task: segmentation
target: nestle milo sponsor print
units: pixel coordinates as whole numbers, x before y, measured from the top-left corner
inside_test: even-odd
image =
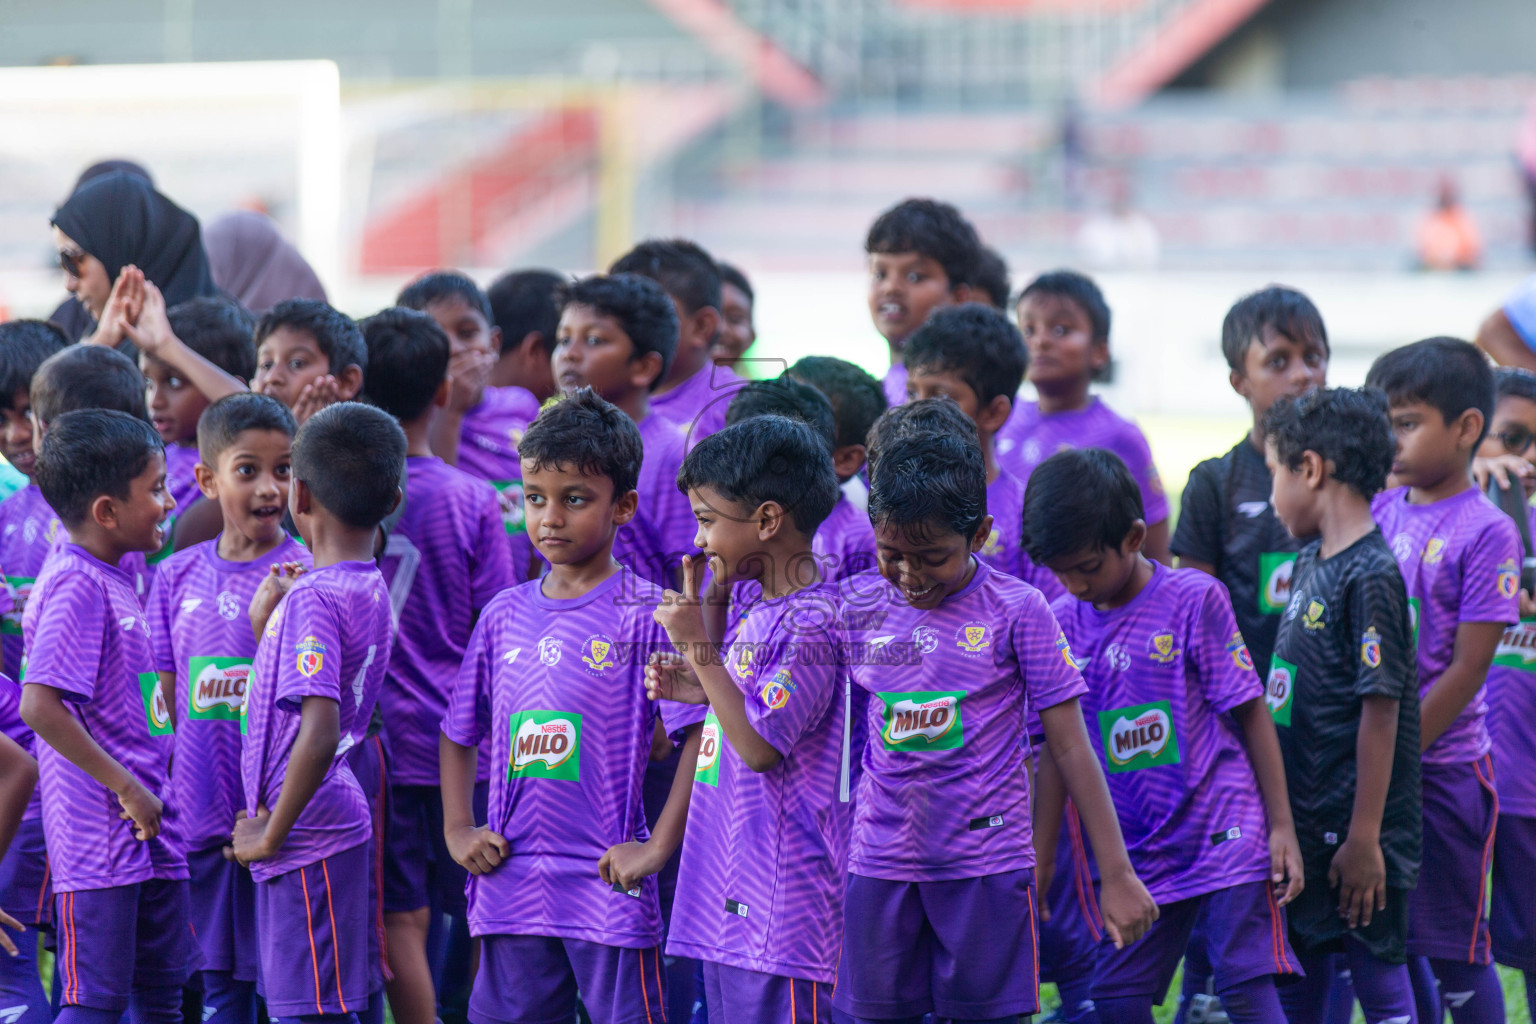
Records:
[[[1297,555],[1293,552],[1264,552],[1259,557],[1259,585],[1257,589],[1258,611],[1263,614],[1279,614],[1284,611],[1289,601],[1292,575]]]
[[[704,720],[694,776],[695,782],[718,787],[720,772],[721,746],[723,742],[723,736],[717,717],[710,711]]]
[[[154,672],[143,672],[138,675],[150,735],[155,736],[169,735],[173,733],[173,729],[169,711],[158,674]]]
[[[1109,773],[1118,773],[1180,762],[1180,753],[1171,716],[1171,705],[1167,700],[1129,707],[1099,711],[1099,720]]]
[[[1497,647],[1493,661],[1494,665],[1536,673],[1536,621],[1524,620],[1505,630]]]
[[[0,617],[0,634],[21,636],[23,632],[22,621],[25,605],[35,581],[34,577],[4,576],[5,587],[12,598],[12,610]]]
[[[886,749],[905,751],[926,751],[955,749],[964,745],[963,724],[960,705],[965,696],[965,691],[928,691],[924,692],[878,692],[878,696],[884,704],[884,724],[881,737]]]
[[[517,536],[526,533],[526,520],[523,485],[521,479],[512,481],[492,481],[492,485],[497,490],[499,507],[506,532],[509,536]]]
[[[188,672],[188,718],[198,720],[240,721],[252,660],[248,658],[194,657],[189,659]]]
[[[578,714],[546,710],[526,710],[510,715],[509,778],[521,777],[578,780],[579,770],[582,716]]]
[[[1277,725],[1290,726],[1292,705],[1297,669],[1295,665],[1277,656],[1273,656],[1265,687],[1265,701]]]

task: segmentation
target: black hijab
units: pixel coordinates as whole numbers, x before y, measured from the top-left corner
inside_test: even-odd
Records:
[[[123,266],[134,264],[163,292],[168,307],[192,298],[218,295],[201,240],[198,220],[158,192],[142,178],[124,171],[115,171],[84,182],[56,212],[51,222],[104,265],[109,279],[115,282]]]

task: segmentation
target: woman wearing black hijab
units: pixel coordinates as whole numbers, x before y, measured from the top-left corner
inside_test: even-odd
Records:
[[[123,336],[114,316],[102,320],[123,267],[136,266],[146,279],[159,287],[169,307],[195,297],[217,295],[196,218],[171,202],[141,177],[123,170],[95,177],[81,185],[56,212],[52,221],[54,239],[66,274],[66,286],[99,324],[94,336],[83,340],[115,346]],[[136,310],[129,310],[130,321]]]

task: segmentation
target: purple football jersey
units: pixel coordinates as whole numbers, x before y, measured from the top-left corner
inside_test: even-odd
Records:
[[[147,609],[156,672],[175,672],[174,704],[176,727],[170,785],[187,849],[194,851],[227,844],[237,811],[244,805],[240,774],[241,744],[239,718],[256,645],[249,616],[250,602],[272,564],[298,560],[307,567],[312,559],[303,546],[287,538],[265,557],[249,562],[227,561],[217,554],[218,537],[174,554],[159,566]]]
[[[1012,414],[995,438],[998,463],[1026,484],[1033,468],[1060,450],[1095,447],[1111,450],[1125,461],[1142,494],[1145,522],[1155,524],[1167,520],[1169,513],[1167,498],[1145,437],[1135,424],[1121,417],[1095,396],[1084,409],[1047,415],[1040,412],[1037,402],[1015,401]]]
[[[613,547],[613,558],[633,570],[644,596],[659,597],[660,588],[677,586],[677,569],[683,555],[698,551],[693,542],[698,528],[688,498],[677,486],[677,474],[685,455],[686,439],[684,428],[661,416],[652,414],[637,424],[643,445],[643,459],[637,486],[639,505],[634,518],[618,530]],[[647,588],[645,580],[657,586]]]
[[[845,667],[833,623],[837,605],[837,587],[820,583],[777,601],[759,600],[749,608],[726,652],[726,669],[744,696],[749,723],[784,759],[767,772],[754,772],[734,751],[712,713],[705,720],[667,947],[669,953],[763,973],[829,983],[835,979],[840,945],[848,826]]]
[[[480,405],[464,414],[457,468],[492,485],[498,492],[505,531],[510,540],[514,582],[527,580],[534,549],[527,536],[522,487],[522,474],[518,446],[527,427],[539,414],[540,404],[532,393],[520,387],[511,386],[498,388],[486,387]]]
[[[1036,565],[1024,550],[1022,542],[1022,513],[1024,486],[1021,481],[1006,470],[1000,470],[997,477],[987,486],[987,511],[993,518],[992,530],[978,557],[993,569],[1029,583],[1042,592],[1048,602],[1064,594],[1065,589],[1050,571]]]
[[[628,948],[647,948],[660,942],[662,927],[654,875],[629,893],[615,891],[598,875],[598,860],[612,845],[649,838],[641,795],[659,705],[646,697],[643,672],[651,651],[670,648],[648,605],[631,599],[638,581],[625,568],[581,597],[563,600],[546,597],[538,580],[505,591],[490,603],[476,626],[442,721],[443,735],[464,746],[478,746],[489,736],[492,766],[487,825],[509,840],[511,856],[492,872],[470,878],[468,918],[472,935],[527,934],[569,938]]]
[[[1531,730],[1536,721],[1536,621],[1524,620],[1507,628],[1502,637],[1487,677],[1488,726],[1496,771],[1496,782],[1500,813],[1536,818],[1536,734]],[[1536,507],[1530,513],[1531,526],[1536,526]]]
[[[1518,620],[1518,593],[1523,559],[1517,525],[1475,487],[1432,504],[1414,505],[1407,501],[1408,488],[1401,487],[1378,494],[1372,504],[1374,517],[1397,560],[1408,595],[1415,633],[1421,700],[1434,685],[1453,660],[1456,630],[1463,622],[1495,622],[1513,626]],[[1492,749],[1486,725],[1486,686],[1481,686],[1463,712],[1422,755],[1426,764],[1463,764],[1477,760]]]
[[[1090,689],[1081,699],[1089,734],[1098,750],[1135,870],[1159,905],[1269,877],[1267,819],[1252,764],[1240,737],[1222,716],[1247,701],[1263,698],[1264,690],[1236,624],[1227,590],[1213,577],[1193,569],[1173,570],[1154,562],[1154,575],[1145,588],[1123,607],[1104,612],[1066,595],[1051,605]]]
[[[145,843],[135,839],[132,822],[119,819],[120,804],[110,791],[47,744],[37,743],[44,830],[55,893],[130,885],[153,878],[175,880],[189,877],[180,837],[177,807],[168,798],[168,772],[173,742],[171,721],[154,667],[149,627],[127,575],[73,544],[67,544],[51,557],[36,581],[23,621],[28,652],[27,685],[45,685],[58,690],[85,730],[112,757],[165,803],[159,836]]]
[[[0,570],[4,573],[7,595],[13,607],[0,620],[0,631],[4,674],[16,680],[21,681],[23,655],[22,622],[25,605],[34,583],[51,551],[57,546],[60,538],[68,538],[58,518],[42,496],[39,487],[30,483],[0,503]]]
[[[859,579],[862,601],[845,603],[840,615],[847,638],[853,683],[869,693],[866,742],[849,859],[850,872],[895,881],[946,881],[1034,867],[1028,767],[1027,712],[1078,697],[1086,688],[1044,596],[1036,588],[978,562],[971,582],[933,610],[916,610],[884,579]]]
[[[513,583],[509,549],[495,493],[489,486],[433,457],[409,457],[407,502],[403,517],[388,539],[383,568],[398,629],[381,699],[390,749],[390,783],[436,786],[440,780],[438,737],[450,689],[462,663],[475,619],[496,595]]]
[[[200,460],[199,451],[195,444],[189,446],[173,443],[166,445],[164,451],[166,463],[167,487],[175,501],[177,513],[183,512],[195,501],[202,496],[193,470]]]
[[[118,567],[128,579],[131,587],[142,608],[147,602],[155,571],[144,552],[131,551],[122,558]],[[44,560],[45,567],[50,559],[61,552],[70,545],[68,531],[61,527],[54,531],[49,553]],[[170,521],[168,517],[165,527],[169,529]]]
[[[821,562],[824,579],[835,581],[872,569],[876,564],[875,541],[873,527],[867,513],[852,502],[841,491],[832,511],[817,529],[812,542],[812,550]]]
[[[242,736],[241,776],[246,811],[275,806],[286,775],[291,748],[299,732],[303,698],[315,695],[339,702],[341,741],[321,784],[301,814],[278,852],[271,858],[251,865],[253,877],[262,882],[366,842],[373,836],[370,803],[346,761],[345,754],[364,737],[388,667],[392,637],[388,588],[373,562],[344,562],[308,572],[293,585],[269,618],[248,677],[241,722]]]
[[[906,387],[908,374],[905,364],[900,361],[893,361],[882,380],[882,385],[889,409],[907,403],[907,396]]]
[[[734,395],[748,383],[728,367],[718,366],[707,360],[704,366],[667,392],[650,396],[651,411],[684,429],[689,447],[723,428],[729,403]]]

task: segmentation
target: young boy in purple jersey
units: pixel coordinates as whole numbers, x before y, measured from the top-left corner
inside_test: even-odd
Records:
[[[1263,424],[1275,513],[1294,536],[1318,536],[1298,555],[1287,612],[1282,615],[1266,686],[1266,700],[1278,725],[1293,818],[1302,857],[1306,888],[1288,907],[1290,941],[1307,973],[1305,979],[1281,990],[1281,1000],[1293,1024],[1311,1024],[1330,1012],[1330,989],[1336,985],[1329,958],[1341,953],[1368,1023],[1413,1021],[1418,1019],[1406,959],[1409,893],[1418,882],[1420,855],[1419,693],[1407,594],[1390,549],[1371,517],[1370,502],[1386,480],[1394,447],[1384,396],[1373,390],[1319,389],[1274,403]]]
[[[875,566],[875,546],[873,530],[867,515],[867,487],[861,479],[867,461],[869,431],[888,407],[882,383],[857,365],[832,357],[808,355],[790,366],[786,375],[818,388],[832,405],[836,423],[833,459],[841,491],[837,504],[817,532],[813,548],[824,561],[828,578],[836,581],[865,571]]]
[[[113,1024],[131,1004],[136,1020],[179,1021],[182,988],[199,959],[188,916],[188,875],[176,809],[165,801],[173,730],[154,664],[149,627],[129,578],[118,566],[128,553],[158,550],[172,502],[166,489],[162,442],[146,420],[115,410],[80,410],[52,418],[35,466],[37,485],[68,531],[69,542],[49,557],[34,586],[24,619],[28,661],[20,712],[37,737],[45,837],[50,854],[61,989],[59,1020]]]
[[[1035,466],[1062,448],[1097,446],[1116,452],[1127,463],[1140,486],[1149,525],[1145,553],[1155,560],[1171,565],[1168,547],[1168,502],[1144,435],[1132,422],[1122,418],[1090,392],[1090,385],[1108,371],[1111,312],[1098,287],[1090,278],[1072,271],[1062,270],[1039,275],[1022,292],[1017,303],[1017,320],[1029,353],[1027,378],[1037,391],[1037,401],[1016,403],[1012,415],[997,433],[997,455],[1002,465],[1026,484]]]
[[[241,744],[239,718],[256,644],[248,614],[251,601],[275,564],[310,564],[309,553],[281,529],[287,505],[294,421],[286,406],[267,396],[244,393],[224,397],[202,413],[198,427],[200,462],[196,468],[201,492],[220,507],[225,527],[218,537],[172,555],[158,567],[147,609],[155,666],[175,731],[170,784],[191,875],[191,924],[202,954],[203,1007],[223,1020],[249,1024],[256,1019],[256,951],[249,939],[255,923],[255,897],[250,874],[224,856],[236,812],[244,805],[240,774]]]
[[[1276,976],[1297,975],[1300,970],[1286,941],[1283,907],[1303,889],[1302,869],[1275,726],[1224,586],[1204,572],[1168,569],[1141,554],[1146,535],[1139,488],[1121,459],[1104,449],[1061,451],[1033,472],[1024,510],[1024,537],[1032,556],[1055,573],[1069,592],[1051,605],[1090,687],[1080,703],[1100,739],[1101,759],[1135,869],[1160,907],[1160,917],[1143,941],[1123,950],[1101,944],[1090,994],[1103,1024],[1151,1023],[1153,1006],[1165,995],[1199,914],[1207,912],[1209,954],[1222,1004],[1232,1022],[1283,1024],[1284,1016],[1275,989]],[[1038,798],[1040,821],[1054,824],[1062,783],[1047,746],[1042,753]]]
[[[491,599],[514,582],[510,549],[494,487],[452,467],[433,455],[429,439],[435,413],[449,403],[451,344],[437,322],[428,314],[396,307],[362,321],[369,359],[365,399],[399,420],[407,439],[407,495],[405,513],[388,540],[382,565],[398,629],[381,699],[389,743],[390,807],[383,900],[392,981],[389,986],[391,1008],[398,1024],[433,1024],[438,1008],[427,936],[434,920],[445,914],[463,918],[466,876],[445,848],[437,739],[452,682],[462,663],[473,625]]]
[[[371,1001],[370,883],[374,832],[370,802],[349,764],[348,752],[364,740],[390,658],[392,627],[388,587],[373,560],[379,524],[397,505],[407,439],[392,418],[370,406],[345,401],[318,411],[303,424],[293,442],[288,508],[315,566],[295,579],[296,565],[265,579],[249,607],[253,632],[259,637],[241,712],[243,801],[233,825],[231,855],[250,868],[256,884],[256,924],[262,992],[270,1016],[279,1020],[354,1022]]]
[[[864,245],[870,277],[867,299],[873,325],[889,346],[891,365],[882,382],[888,406],[898,406],[907,400],[907,369],[901,354],[906,341],[938,307],[972,301],[980,266],[982,246],[974,228],[953,205],[933,200],[912,198],[902,202],[881,214],[871,226]]]
[[[319,410],[331,404],[353,400],[361,391],[366,365],[366,349],[356,322],[325,303],[310,299],[296,299],[280,302],[257,322],[254,339],[257,349],[256,372],[249,389],[275,397],[292,410],[300,425]]]
[[[827,1020],[836,969],[844,878],[847,785],[845,696],[837,692],[845,670],[834,626],[836,587],[823,581],[811,539],[838,497],[827,441],[802,421],[769,414],[729,426],[694,446],[678,476],[678,487],[687,490],[712,579],[705,601],[700,599],[703,560],[687,560],[682,594],[669,591],[655,614],[683,659],[658,664],[646,681],[652,693],[707,706],[668,952],[702,961],[706,1003],[711,1019],[744,1023]],[[727,621],[730,588],[742,582],[754,583],[761,594],[733,624]]]
[[[694,521],[685,496],[678,492],[675,481],[687,444],[686,428],[651,410],[650,395],[665,376],[677,343],[679,323],[673,302],[655,281],[632,273],[584,278],[567,288],[552,362],[559,387],[567,394],[586,386],[625,412],[637,424],[645,449],[637,488],[639,503],[633,519],[621,525],[614,544],[615,558],[632,569],[639,581],[663,587],[677,580],[681,556],[693,551]]]
[[[456,271],[437,271],[420,277],[401,291],[396,305],[429,314],[447,335],[451,348],[449,398],[432,419],[430,442],[431,451],[446,464],[492,484],[497,491],[514,564],[514,583],[528,579],[532,569],[532,550],[526,531],[521,493],[521,470],[517,442],[539,410],[539,399],[521,387],[489,387],[489,380],[505,338],[494,322],[488,298],[470,278]]]
[[[1424,851],[1422,882],[1410,901],[1409,954],[1416,958],[1414,978],[1421,1020],[1436,1019],[1448,1004],[1457,1023],[1503,1020],[1502,988],[1492,963],[1485,891],[1496,829],[1497,801],[1487,728],[1485,679],[1504,629],[1518,622],[1518,595],[1523,554],[1516,525],[1474,485],[1469,466],[1494,414],[1493,374],[1481,352],[1465,341],[1435,337],[1387,353],[1373,364],[1366,383],[1387,393],[1398,444],[1390,482],[1396,485],[1373,499],[1373,513],[1398,561],[1415,613],[1422,723]]]
[[[1536,876],[1536,752],[1527,723],[1536,720],[1536,606],[1529,591],[1520,591],[1520,622],[1504,631],[1488,675],[1488,726],[1497,768],[1498,819],[1493,859],[1490,930],[1495,963],[1520,970],[1524,976],[1528,1008],[1536,1006],[1536,901],[1531,900],[1530,879]],[[1536,461],[1536,373],[1509,367],[1494,370],[1497,400],[1491,427],[1477,453],[1485,459],[1511,455]],[[1528,487],[1536,484],[1536,477],[1527,477]],[[1530,510],[1529,519],[1536,522],[1536,510]]]
[[[718,265],[722,285],[721,328],[710,347],[710,358],[717,366],[732,367],[756,341],[754,318],[755,293],[747,277],[738,267],[721,262]]]
[[[654,875],[678,848],[687,816],[692,780],[681,774],[653,831],[646,826],[641,790],[660,710],[642,685],[647,661],[666,642],[648,604],[633,600],[632,572],[611,553],[617,532],[635,513],[642,452],[640,433],[623,411],[582,389],[548,407],[531,425],[520,447],[531,537],[551,567],[547,576],[505,591],[488,605],[472,635],[443,720],[440,744],[445,839],[453,858],[469,872],[469,922],[483,949],[468,1012],[473,1024],[571,1020],[578,994],[595,1024],[635,1024],[666,1019],[661,943],[663,927]],[[471,804],[478,764],[477,749],[488,736],[491,749],[489,815],[481,825]],[[690,760],[697,752],[699,728],[691,727],[683,746]]]
[[[678,344],[667,368],[650,397],[653,412],[683,428],[690,446],[723,427],[728,404],[736,391],[746,383],[729,368],[716,365],[710,356],[711,346],[722,331],[722,283],[719,268],[710,254],[697,244],[686,239],[654,240],[644,241],[612,264],[608,274],[635,274],[652,279],[662,287],[674,304],[679,324]]]
[[[541,405],[558,393],[551,369],[551,360],[560,313],[560,292],[568,278],[549,270],[532,269],[513,271],[503,275],[486,288],[486,297],[502,340],[497,360],[491,371],[490,386],[497,388],[517,387],[530,392]]]
[[[880,576],[841,609],[853,684],[869,692],[868,734],[850,847],[845,930],[835,1006],[842,1020],[915,1022],[931,1012],[940,1021],[1008,1021],[1038,1009],[1037,920],[1026,718],[1036,710],[1102,860],[1104,916],[1115,943],[1130,944],[1156,920],[1157,909],[1129,863],[1102,774],[1089,746],[1077,698],[1085,689],[1067,643],[1041,594],[1030,585],[992,569],[976,556],[990,534],[984,457],[976,442],[935,432],[904,436],[881,448],[872,466],[871,512],[879,544]]]

